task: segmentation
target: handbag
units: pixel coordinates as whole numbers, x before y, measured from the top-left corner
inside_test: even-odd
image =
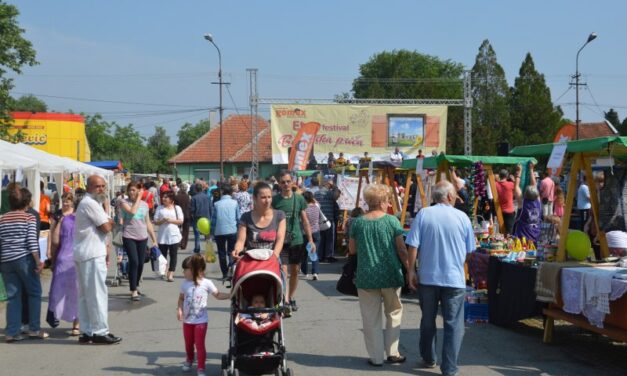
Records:
[[[332,227],[331,224],[331,223],[324,214],[320,208],[319,209],[319,227],[320,231],[324,231],[328,230]]]
[[[118,224],[116,224],[113,229],[112,243],[114,247],[122,248],[123,246],[123,226]]]
[[[355,278],[357,266],[357,255],[349,255],[347,261],[343,267],[342,273],[337,283],[336,287],[337,291],[343,294],[353,296],[358,296],[357,289],[355,282]]]

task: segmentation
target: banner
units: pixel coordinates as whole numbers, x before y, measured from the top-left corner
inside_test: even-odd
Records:
[[[272,157],[274,164],[285,164],[289,162],[288,150],[297,138],[297,134],[304,125],[311,122],[319,123],[319,129],[314,139],[313,152],[318,162],[324,163],[332,151],[336,157],[340,151],[352,163],[357,163],[366,151],[373,160],[388,160],[396,147],[408,158],[415,158],[419,149],[427,156],[433,151],[445,152],[446,140],[447,106],[385,105],[346,105],[342,104],[320,105],[307,105],[288,104],[271,106]]]
[[[320,124],[316,122],[308,122],[300,126],[297,134],[292,142],[290,156],[289,154],[288,170],[306,170],[307,166],[314,143],[314,141],[320,127]]]
[[[342,177],[341,181],[338,181],[338,187],[341,193],[337,201],[340,210],[348,210],[350,211],[356,207],[356,201],[359,182],[359,178],[351,177]],[[367,186],[365,178],[362,181],[362,187],[360,197],[360,207],[366,211],[369,209],[364,199],[363,192]]]

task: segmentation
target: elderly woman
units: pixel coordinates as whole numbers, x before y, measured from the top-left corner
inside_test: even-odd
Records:
[[[26,212],[30,201],[30,195],[23,194],[26,189],[13,188],[9,193],[9,203],[10,211],[0,218],[0,271],[3,276],[8,297],[8,302],[6,312],[6,320],[5,341],[9,343],[24,339],[20,334],[22,309],[22,291],[25,290],[28,296],[29,316],[29,337],[43,339],[48,337],[47,333],[41,331],[40,320],[42,289],[40,279],[40,274],[43,269],[43,265],[40,261],[40,252],[37,236],[36,221],[34,216]]]
[[[524,194],[521,194],[520,183],[522,167],[518,165],[516,170],[515,181],[515,196],[517,197],[519,209],[515,220],[513,233],[516,237],[520,238],[524,237],[537,243],[540,235],[542,216],[542,205],[539,196],[539,192],[537,186],[536,178],[534,174],[534,164],[529,162],[530,176],[530,183],[525,189]]]
[[[398,219],[388,214],[390,191],[388,186],[375,183],[364,190],[364,198],[370,209],[367,214],[357,218],[350,229],[349,253],[357,256],[356,284],[363,323],[364,338],[369,357],[368,363],[373,366],[382,366],[384,359],[384,353],[387,353],[387,363],[402,363],[406,359],[398,351],[402,313],[403,309],[400,299],[401,288],[404,284],[403,267],[408,268],[407,250],[403,238],[403,230]],[[381,305],[382,301],[386,319],[385,333],[382,329]]]

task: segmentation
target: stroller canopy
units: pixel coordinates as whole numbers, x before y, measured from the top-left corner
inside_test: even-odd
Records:
[[[273,294],[273,305],[281,301],[282,293],[282,281],[280,273],[280,267],[278,259],[272,255],[268,259],[264,260],[254,259],[246,254],[237,262],[233,277],[233,287],[231,291],[231,297],[237,297],[237,294],[241,289],[242,295],[249,303],[254,295],[260,294],[267,297],[270,290]]]

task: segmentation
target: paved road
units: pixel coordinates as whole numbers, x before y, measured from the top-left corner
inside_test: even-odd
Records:
[[[179,269],[175,284],[159,280],[149,271],[140,290],[147,296],[140,302],[130,302],[128,285],[110,288],[110,307],[109,320],[112,333],[123,337],[122,343],[114,346],[79,346],[76,338],[68,336],[70,323],[62,323],[60,328],[48,329],[51,338],[44,341],[29,340],[10,345],[0,341],[0,375],[183,375],[179,367],[184,359],[184,350],[181,325],[176,319],[175,311],[179,285],[182,280]],[[405,374],[428,375],[439,374],[439,370],[425,370],[418,368],[417,342],[420,313],[415,296],[405,298],[401,338],[401,352],[409,358],[405,364],[374,369],[366,364],[366,354],[361,331],[361,319],[356,298],[339,295],[334,289],[341,264],[323,264],[319,282],[301,280],[297,296],[298,305],[302,308],[291,318],[284,321],[289,365],[296,375],[398,375]],[[460,362],[460,375],[625,375],[627,347],[568,326],[556,327],[555,344],[546,346],[541,343],[542,333],[536,322],[531,322],[536,327],[522,324],[506,329],[486,324],[467,324]],[[207,338],[207,375],[218,375],[220,371],[220,356],[226,351],[228,342],[228,302],[211,299],[209,312],[210,320]],[[47,306],[49,275],[45,279],[43,311]],[[0,328],[5,328],[4,307],[0,304]],[[212,278],[217,278],[220,272],[214,271],[206,274]],[[188,254],[189,250],[181,253],[180,261]]]

